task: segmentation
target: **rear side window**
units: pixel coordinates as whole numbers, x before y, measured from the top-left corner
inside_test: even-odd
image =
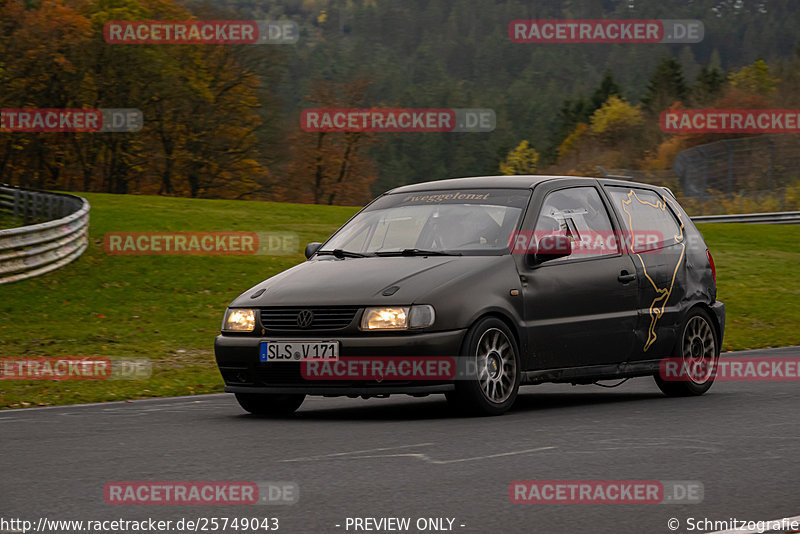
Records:
[[[546,197],[536,223],[535,234],[537,240],[547,235],[565,235],[571,239],[574,253],[566,258],[605,256],[618,253],[619,249],[607,211],[598,191],[593,187],[573,187],[552,192]],[[566,259],[561,258],[555,262]]]
[[[607,191],[615,208],[620,215],[623,224],[630,233],[628,240],[634,252],[641,252],[664,247],[683,241],[683,230],[664,196],[648,189],[608,186]]]

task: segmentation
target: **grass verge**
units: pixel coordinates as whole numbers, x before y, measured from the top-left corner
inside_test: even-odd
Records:
[[[706,240],[717,267],[718,298],[726,304],[727,323],[723,350],[739,350],[796,345],[800,345],[800,245],[800,225],[755,225],[726,223],[697,225]]]
[[[0,408],[93,402],[148,397],[186,395],[222,391],[222,382],[213,359],[213,344],[225,307],[234,297],[266,278],[303,260],[302,250],[287,256],[130,256],[105,254],[102,236],[111,231],[208,231],[297,232],[301,244],[326,238],[358,209],[354,208],[239,201],[199,200],[150,196],[82,194],[92,204],[89,247],[82,257],[65,268],[38,278],[0,286],[0,356],[91,356],[151,358],[153,365],[153,377],[145,381],[0,381]]]

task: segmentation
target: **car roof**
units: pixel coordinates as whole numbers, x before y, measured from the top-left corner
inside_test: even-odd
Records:
[[[495,188],[530,189],[542,182],[558,179],[579,179],[583,177],[550,175],[514,175],[510,176],[496,176],[468,177],[430,181],[403,186],[392,189],[387,193],[401,193],[434,190],[467,189],[476,188]],[[595,178],[582,178],[589,180],[595,180]]]
[[[605,185],[616,185],[625,187],[636,186],[643,186],[649,188],[663,189],[669,191],[667,188],[631,181],[615,179],[559,175],[506,175],[500,176],[467,177],[424,182],[402,186],[389,190],[384,194],[416,192],[436,190],[481,189],[487,188],[498,189],[531,189],[543,182],[558,180],[578,180],[597,181]]]

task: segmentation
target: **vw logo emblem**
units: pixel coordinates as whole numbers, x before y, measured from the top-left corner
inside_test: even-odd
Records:
[[[314,316],[313,311],[305,309],[307,310],[302,310],[298,313],[297,318],[297,325],[301,328],[307,328],[311,326],[313,322]]]

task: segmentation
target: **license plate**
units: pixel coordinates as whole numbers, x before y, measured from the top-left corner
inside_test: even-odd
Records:
[[[299,341],[267,340],[260,343],[260,362],[294,362],[306,360],[323,360],[334,361],[339,359],[339,341]]]

